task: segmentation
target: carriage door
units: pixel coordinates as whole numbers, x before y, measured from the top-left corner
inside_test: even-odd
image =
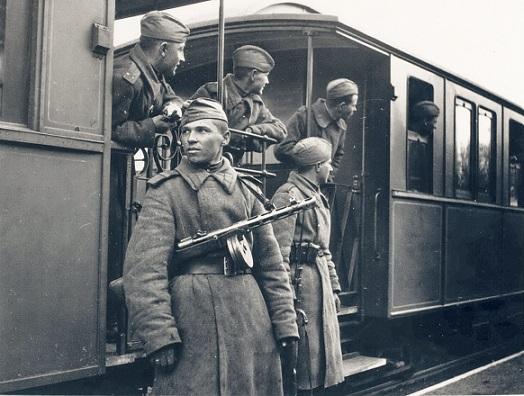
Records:
[[[104,372],[106,245],[109,179],[110,141],[110,99],[112,60],[111,46],[114,9],[114,0],[0,0],[1,53],[0,168],[0,371],[0,393],[44,385],[99,374]]]

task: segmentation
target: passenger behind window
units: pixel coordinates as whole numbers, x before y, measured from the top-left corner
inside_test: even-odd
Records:
[[[408,132],[408,148],[407,189],[411,191],[415,191],[432,194],[433,189],[432,185],[433,181],[433,133],[436,128],[438,117],[440,113],[439,107],[434,103],[430,101],[422,101],[415,104],[411,110],[410,117],[413,121]]]

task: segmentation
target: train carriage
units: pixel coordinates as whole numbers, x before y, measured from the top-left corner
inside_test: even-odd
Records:
[[[395,340],[403,346],[398,331],[380,341],[371,336],[388,327],[404,329],[429,315],[431,324],[444,313],[470,312],[485,303],[498,308],[493,318],[502,323],[509,318],[522,327],[524,280],[524,109],[464,79],[377,40],[342,23],[337,16],[324,15],[300,3],[274,3],[255,14],[226,18],[223,37],[215,21],[193,23],[187,44],[186,63],[178,68],[174,87],[179,96],[188,97],[203,83],[217,80],[217,69],[230,71],[232,50],[247,43],[266,48],[277,61],[263,99],[275,115],[285,121],[300,106],[323,96],[327,81],[346,76],[360,85],[359,109],[350,120],[345,145],[346,153],[334,183],[329,186],[332,206],[332,248],[343,287],[342,348],[350,356],[365,351],[389,360],[407,360],[391,352]],[[121,261],[150,176],[175,164],[181,152],[176,145],[176,130],[153,149],[136,154],[111,142],[111,82],[113,59],[130,50],[131,44],[112,49],[114,19],[141,14],[154,7],[162,9],[200,2],[184,0],[140,1],[0,0],[1,111],[0,116],[1,211],[0,224],[1,297],[0,316],[0,392],[15,391],[105,374],[107,367],[133,365],[142,355],[140,348],[126,333],[125,310],[114,302],[106,284],[121,273]],[[412,121],[414,104],[422,100],[434,101],[441,110],[434,134],[424,142],[431,164],[421,172],[412,150],[421,141]],[[249,155],[242,166],[264,178],[268,196],[284,181],[289,170],[274,158],[271,147],[265,155]],[[124,213],[109,213],[110,161],[118,162],[127,182],[121,194]],[[120,243],[108,246],[108,231],[115,220],[123,223]],[[119,316],[119,336],[109,338],[106,317],[113,318]],[[224,45],[224,68],[217,49]]]

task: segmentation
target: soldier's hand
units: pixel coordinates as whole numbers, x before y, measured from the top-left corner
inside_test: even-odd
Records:
[[[173,125],[173,123],[168,121],[164,115],[160,114],[152,118],[153,122],[155,126],[155,132],[158,133],[163,133],[167,130],[171,128]]]
[[[178,358],[177,353],[178,348],[174,345],[170,345],[160,349],[152,354],[149,358],[150,363],[154,368],[158,368],[163,370],[167,372],[172,371],[175,367]]]
[[[181,118],[182,114],[182,107],[179,103],[172,101],[166,103],[163,108],[162,113],[165,117],[172,119],[177,119]]]
[[[341,302],[339,297],[337,293],[333,293],[334,300],[335,302],[336,312],[339,312],[341,307]]]

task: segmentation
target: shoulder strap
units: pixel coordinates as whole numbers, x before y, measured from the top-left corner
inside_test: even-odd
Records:
[[[238,175],[238,179],[244,186],[248,188],[251,192],[263,205],[266,210],[270,210],[274,209],[274,205],[270,201],[265,195],[254,187],[251,183],[254,183],[255,179],[257,184],[260,182],[251,176],[247,175]],[[247,181],[250,180],[250,182]]]
[[[178,176],[180,176],[179,172],[176,170],[169,170],[158,174],[151,178],[147,181],[147,185],[151,187],[157,187],[161,185],[162,183],[171,178]]]
[[[136,84],[135,83],[138,79],[141,73],[141,72],[137,65],[133,62],[131,62],[127,71],[123,74],[122,78],[132,84]]]

